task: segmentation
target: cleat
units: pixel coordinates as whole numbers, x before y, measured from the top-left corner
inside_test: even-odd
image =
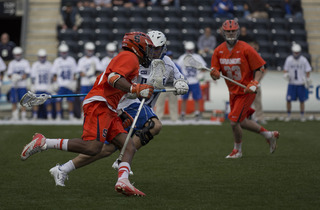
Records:
[[[114,168],[116,170],[120,169],[119,168],[119,159],[115,159],[117,160],[113,163],[112,168]],[[130,170],[129,174],[132,175],[134,175],[132,171]]]
[[[65,185],[64,183],[67,178],[68,181],[68,177],[67,173],[61,170],[60,171],[60,166],[58,163],[57,165],[49,170],[50,173],[54,178],[56,185],[56,186],[60,186],[64,187]]]
[[[229,159],[229,158],[232,159],[241,158],[242,156],[242,152],[240,152],[236,149],[233,149],[231,153],[227,156],[225,157]]]
[[[32,155],[36,153],[40,152],[47,149],[46,139],[44,135],[37,133],[33,136],[33,137],[32,141],[24,147],[24,148],[21,154],[21,158],[22,160],[26,160],[28,158]]]
[[[120,179],[122,180],[118,180],[115,186],[115,190],[120,193],[121,193],[127,196],[146,196],[145,194],[137,189],[132,185],[128,179]]]
[[[266,139],[269,145],[270,149],[270,153],[274,153],[275,149],[276,151],[277,143],[277,139],[278,139],[280,134],[279,133],[278,131],[271,131],[272,133],[272,137],[268,139]]]

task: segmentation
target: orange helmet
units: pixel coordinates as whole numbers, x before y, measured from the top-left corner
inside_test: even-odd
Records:
[[[226,20],[222,25],[222,34],[225,39],[230,45],[234,45],[236,42],[239,36],[240,32],[239,27],[240,29],[238,22],[234,20]]]
[[[131,33],[126,33],[123,39],[122,44],[122,49],[127,50],[135,53],[139,59],[140,64],[145,67],[149,67],[150,64],[153,56],[154,45],[149,36],[142,32],[129,32]]]

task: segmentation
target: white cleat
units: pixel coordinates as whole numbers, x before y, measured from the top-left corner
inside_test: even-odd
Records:
[[[142,196],[140,197],[146,196],[145,193],[144,193],[133,186],[128,179],[120,179],[122,180],[118,180],[115,186],[115,190],[118,192],[123,194],[127,196]]]
[[[242,156],[242,152],[240,152],[236,149],[233,149],[231,153],[225,157],[228,159],[235,159],[243,157]]]
[[[40,152],[47,149],[46,139],[44,135],[37,133],[33,136],[33,137],[32,141],[24,147],[22,152],[21,154],[21,158],[22,160],[26,160],[28,158],[32,155],[36,153]]]
[[[113,163],[112,168],[114,168],[116,170],[120,169],[119,168],[119,161],[117,158],[116,161]],[[130,170],[129,174],[132,175],[134,175],[132,171]]]
[[[266,139],[269,145],[270,149],[270,153],[274,153],[276,149],[277,145],[277,139],[278,139],[280,134],[279,133],[278,131],[271,131],[272,133],[272,137],[268,139]]]
[[[50,173],[54,178],[56,185],[56,186],[60,186],[64,187],[65,185],[64,183],[67,178],[68,181],[68,177],[67,173],[59,169],[60,167],[60,166],[58,163],[57,165],[49,170]]]

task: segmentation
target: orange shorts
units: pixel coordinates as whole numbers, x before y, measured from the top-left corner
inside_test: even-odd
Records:
[[[246,118],[247,118],[254,113],[254,109],[251,108],[251,106],[254,100],[256,95],[255,94],[251,94],[237,95],[230,94],[230,110],[231,110],[228,116],[229,120],[235,122],[241,122]]]
[[[118,114],[110,110],[105,102],[101,102],[97,101],[98,102],[92,102],[88,104],[83,107],[84,115],[84,119],[82,139],[90,141],[91,140],[97,140],[103,142],[108,141],[109,143],[113,139],[120,133],[128,133],[123,128],[121,119],[116,115]]]

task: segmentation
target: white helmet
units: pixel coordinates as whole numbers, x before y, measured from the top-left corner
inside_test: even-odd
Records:
[[[15,47],[13,50],[13,55],[21,55],[23,52],[22,48],[20,47]]]
[[[300,45],[295,43],[294,45],[293,43],[292,49],[291,47],[292,52],[299,53],[301,52],[301,46]]]
[[[60,53],[61,52],[68,52],[69,51],[69,47],[65,44],[61,44],[58,49]]]
[[[39,57],[43,57],[47,56],[47,53],[45,49],[39,49],[37,54]]]
[[[160,47],[164,45],[165,45],[167,40],[165,35],[162,32],[154,30],[147,33],[147,34],[150,38],[152,41],[155,47]]]
[[[194,50],[195,49],[195,45],[192,41],[189,41],[185,42],[184,46],[185,50]]]
[[[111,51],[112,52],[116,51],[116,44],[112,42],[110,44],[109,42],[106,46],[106,51]]]
[[[93,50],[91,51],[95,50],[95,45],[91,42],[87,42],[84,47],[85,50]]]

